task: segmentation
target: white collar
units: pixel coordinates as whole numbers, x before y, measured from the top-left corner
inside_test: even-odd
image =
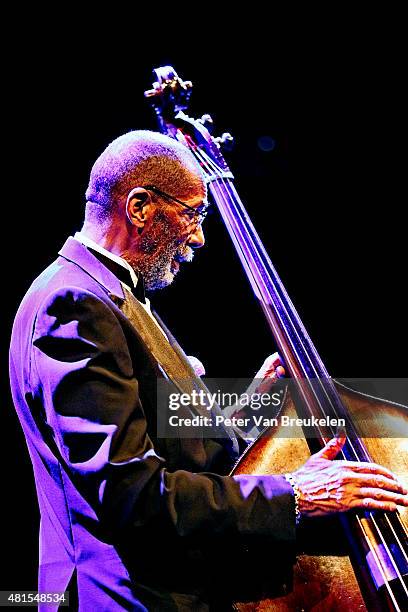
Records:
[[[134,287],[136,287],[138,281],[137,276],[135,272],[132,268],[128,262],[121,257],[112,253],[90,238],[81,232],[76,232],[73,238],[80,242],[84,245],[91,248],[125,268],[130,274]],[[130,289],[129,287],[126,288]]]

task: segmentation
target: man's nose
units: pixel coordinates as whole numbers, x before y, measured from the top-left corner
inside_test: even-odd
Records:
[[[187,245],[193,248],[199,248],[203,247],[205,243],[205,239],[204,234],[202,228],[200,224],[198,224],[194,231],[190,234]]]

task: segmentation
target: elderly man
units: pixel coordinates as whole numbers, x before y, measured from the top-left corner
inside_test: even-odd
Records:
[[[224,440],[204,439],[160,439],[156,432],[156,380],[195,377],[196,373],[169,331],[151,309],[143,290],[154,291],[170,284],[182,266],[193,258],[194,250],[205,245],[202,224],[206,206],[206,189],[200,170],[190,152],[177,142],[154,132],[138,131],[126,134],[111,143],[94,164],[86,194],[87,201],[83,229],[64,244],[57,260],[34,281],[16,316],[11,345],[11,382],[15,405],[25,433],[33,465],[41,514],[39,588],[43,592],[64,591],[75,578],[81,610],[207,610],[214,601],[206,571],[208,566],[204,552],[209,541],[213,555],[221,554],[227,543],[237,543],[249,536],[265,538],[272,563],[280,551],[290,550],[295,539],[296,523],[303,516],[315,516],[361,507],[394,510],[397,504],[408,505],[407,493],[393,475],[381,466],[333,462],[344,441],[335,439],[291,476],[227,476],[237,448],[234,434]],[[341,476],[342,487],[335,489]]]

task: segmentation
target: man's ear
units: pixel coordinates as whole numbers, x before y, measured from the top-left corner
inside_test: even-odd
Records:
[[[131,224],[139,228],[139,231],[142,231],[147,219],[152,202],[151,201],[151,197],[148,191],[142,187],[136,187],[129,192],[126,202],[126,215]]]

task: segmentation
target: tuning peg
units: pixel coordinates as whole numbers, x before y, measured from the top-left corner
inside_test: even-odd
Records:
[[[230,151],[231,151],[234,145],[234,140],[233,136],[229,133],[223,133],[221,137],[218,137],[214,139],[214,140],[220,148],[221,147],[225,148],[225,150]]]
[[[198,121],[200,123],[211,133],[213,129],[214,125],[213,126],[213,121],[212,117],[208,114],[204,114]]]

